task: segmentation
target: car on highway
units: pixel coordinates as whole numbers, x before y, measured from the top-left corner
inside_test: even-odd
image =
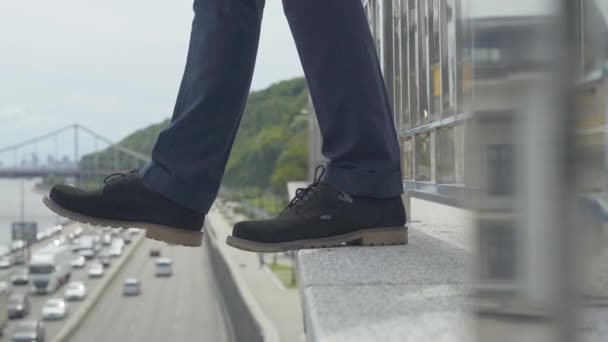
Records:
[[[149,256],[152,257],[159,257],[161,254],[160,248],[151,248],[149,252]]]
[[[89,266],[88,273],[89,278],[97,278],[102,277],[104,273],[104,269],[103,265],[97,262],[96,262],[94,263],[93,263]]]
[[[138,235],[140,233],[141,229],[135,228],[128,228],[127,231],[127,233],[131,235],[132,237]]]
[[[0,256],[0,269],[6,269],[11,267],[14,263],[12,255],[2,255],[4,256]]]
[[[21,265],[25,264],[27,260],[26,255],[26,251],[22,249],[22,250],[17,251],[12,253],[13,257],[13,264],[16,265]]]
[[[92,248],[87,248],[85,249],[81,249],[78,251],[78,255],[83,257],[88,260],[92,260],[95,256],[96,255],[96,251]]]
[[[77,257],[71,261],[70,262],[71,267],[75,269],[77,269],[84,268],[86,264],[86,258],[83,256],[79,256]]]
[[[120,257],[122,254],[122,247],[118,246],[111,246],[108,251],[108,255],[111,257]]]
[[[8,317],[11,319],[19,318],[23,318],[29,314],[31,306],[29,298],[26,293],[14,293],[9,296],[8,303]]]
[[[106,268],[110,267],[111,263],[111,257],[110,257],[108,252],[104,251],[98,257],[98,262],[105,268]]]
[[[17,239],[19,240],[14,240],[11,242],[10,249],[13,252],[22,249],[26,246],[26,242],[23,240]]]
[[[172,260],[168,258],[157,258],[155,262],[155,275],[158,277],[168,277],[172,275]]]
[[[11,277],[11,281],[13,285],[27,285],[29,282],[29,275],[28,270],[24,268],[20,268],[15,271]]]
[[[15,328],[11,337],[11,342],[45,342],[45,331],[44,324],[39,321],[25,321],[17,324]]]
[[[61,298],[50,298],[45,304],[42,309],[42,316],[43,320],[58,320],[62,319],[66,317],[69,311],[68,306],[65,300]]]
[[[72,257],[70,250],[65,246],[57,246],[50,244],[33,253],[28,266],[30,278],[31,292],[38,294],[48,294],[53,293],[68,282],[71,277],[71,268],[69,262]]]
[[[136,296],[140,294],[141,292],[141,283],[138,279],[134,278],[128,278],[124,280],[123,289],[123,295],[126,296]]]
[[[84,283],[79,281],[75,281],[68,284],[65,291],[64,296],[65,300],[70,301],[79,301],[85,299],[87,292],[86,287]]]
[[[110,246],[112,242],[112,235],[108,233],[103,235],[102,236],[102,244],[105,246]]]

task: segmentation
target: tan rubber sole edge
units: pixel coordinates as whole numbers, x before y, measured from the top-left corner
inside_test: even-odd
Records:
[[[316,239],[310,239],[276,243],[262,243],[231,236],[227,237],[226,243],[231,246],[245,251],[269,253],[278,252],[283,252],[292,250],[318,248],[341,247],[357,245],[366,246],[377,246],[404,245],[408,243],[408,231],[407,226],[403,227],[377,228],[366,229],[350,233],[332,237]]]
[[[140,228],[146,231],[146,238],[178,245],[190,247],[196,247],[201,246],[203,233],[199,231],[190,231],[172,227],[156,224],[143,222],[114,220],[97,218],[84,215],[68,210],[60,206],[47,196],[45,196],[42,201],[49,209],[59,215],[74,221],[103,227],[124,228]]]

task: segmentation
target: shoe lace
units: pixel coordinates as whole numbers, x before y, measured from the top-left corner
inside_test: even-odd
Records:
[[[140,172],[139,171],[139,169],[134,169],[125,173],[121,172],[119,172],[113,173],[105,177],[103,181],[106,184],[108,184],[115,181],[119,179],[122,179],[132,174]]]
[[[301,204],[307,199],[309,198],[309,194],[315,190],[320,182],[325,173],[326,169],[323,165],[318,165],[315,169],[314,177],[313,182],[305,188],[300,188],[296,189],[295,195],[293,199],[292,199],[281,213],[282,214],[293,208],[294,208]]]

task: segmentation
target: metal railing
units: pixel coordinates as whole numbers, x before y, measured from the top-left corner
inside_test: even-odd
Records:
[[[578,310],[608,301],[608,285],[604,280],[608,273],[608,246],[606,179],[608,167],[608,137],[606,133],[608,110],[608,0],[512,1],[486,0],[363,0],[382,66],[401,146],[406,204],[411,196],[473,210],[475,220],[473,272],[471,286],[478,341],[526,340],[535,329],[543,331],[533,341],[572,341],[582,338],[575,326]],[[501,318],[516,316],[525,327],[512,322],[502,326]],[[317,127],[311,123],[311,137],[318,141]],[[310,161],[323,160],[314,150]],[[495,319],[489,324],[487,313]]]

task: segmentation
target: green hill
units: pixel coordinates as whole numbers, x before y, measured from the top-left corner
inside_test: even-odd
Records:
[[[285,182],[289,180],[298,180],[305,179],[307,174],[307,116],[304,111],[307,107],[308,98],[306,84],[303,77],[276,83],[266,89],[250,93],[241,123],[230,158],[227,165],[223,185],[227,188],[239,192],[245,189],[248,194],[272,191],[270,192],[283,197],[285,190]],[[170,123],[168,119],[162,122],[137,131],[120,141],[121,145],[143,154],[149,157],[157,134]],[[115,163],[114,152],[109,149],[84,156],[81,160],[81,167],[90,168],[94,165],[102,165],[113,168]],[[120,169],[128,169],[140,166],[131,159],[123,156],[117,163]]]

